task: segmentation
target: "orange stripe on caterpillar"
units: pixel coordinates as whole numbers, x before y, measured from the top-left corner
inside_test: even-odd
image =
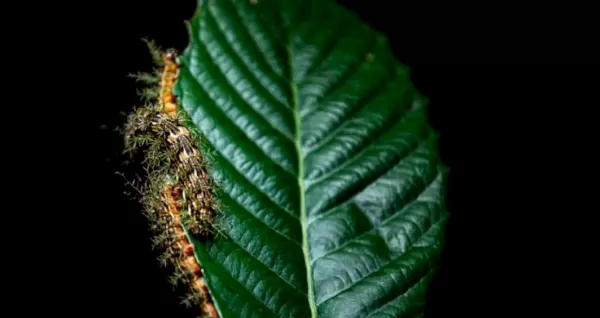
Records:
[[[213,303],[208,301],[207,301],[202,304],[202,309],[205,314],[208,314],[210,318],[219,318],[218,312],[217,311]],[[193,285],[193,288],[203,294],[209,294],[208,288],[204,282],[204,280],[196,280]]]
[[[218,312],[211,300],[211,296],[202,276],[202,269],[195,257],[194,252],[194,247],[188,239],[180,222],[180,217],[181,213],[178,202],[181,197],[181,188],[167,183],[165,186],[162,197],[163,202],[167,208],[163,212],[169,215],[175,220],[179,220],[179,222],[173,222],[171,226],[176,234],[176,245],[179,250],[180,257],[174,261],[191,275],[192,279],[190,283],[190,288],[194,291],[199,293],[202,312],[212,318],[219,318]]]
[[[159,103],[163,111],[171,116],[176,116],[177,104],[176,97],[172,91],[179,74],[180,65],[177,61],[178,52],[173,49],[168,49],[163,55],[163,62],[164,66],[161,78],[159,101]]]

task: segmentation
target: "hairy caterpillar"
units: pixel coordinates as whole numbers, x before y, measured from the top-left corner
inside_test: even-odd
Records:
[[[218,318],[218,314],[210,299],[210,294],[202,276],[202,270],[194,255],[194,247],[188,239],[186,231],[198,239],[209,239],[217,228],[215,224],[216,212],[216,204],[213,193],[214,186],[206,170],[207,163],[199,151],[196,134],[186,127],[183,118],[178,115],[176,97],[172,92],[179,70],[176,51],[171,49],[159,54],[158,50],[152,42],[146,41],[152,52],[155,62],[163,67],[162,72],[157,71],[152,74],[141,74],[136,77],[148,84],[160,83],[158,87],[146,90],[145,96],[151,96],[150,101],[152,106],[141,107],[129,116],[125,129],[126,149],[133,153],[141,149],[145,150],[145,162],[148,172],[147,190],[144,195],[147,213],[159,234],[155,239],[155,244],[163,247],[166,251],[161,258],[162,262],[173,264],[176,270],[173,281],[182,282],[189,286],[192,292],[183,302],[188,306],[199,305],[204,313],[213,318]]]
[[[206,164],[195,144],[194,138],[190,130],[184,126],[177,117],[172,117],[155,108],[141,107],[133,114],[126,129],[126,139],[130,144],[135,145],[137,139],[148,143],[148,139],[157,146],[158,151],[162,151],[168,155],[164,159],[168,164],[167,169],[182,185],[182,220],[187,226],[190,232],[201,238],[214,233],[215,204],[212,192],[213,185],[205,168]]]

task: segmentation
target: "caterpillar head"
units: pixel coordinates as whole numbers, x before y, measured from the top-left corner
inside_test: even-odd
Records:
[[[166,50],[163,56],[164,59],[168,61],[172,61],[174,62],[179,53],[176,49],[171,48]]]

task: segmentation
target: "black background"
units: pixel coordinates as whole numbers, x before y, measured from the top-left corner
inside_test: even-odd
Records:
[[[451,214],[442,272],[437,276],[428,300],[427,317],[484,317],[517,312],[521,314],[538,312],[558,294],[560,281],[570,278],[554,274],[548,266],[560,260],[561,246],[568,243],[538,233],[550,233],[554,222],[547,222],[561,206],[558,198],[559,178],[572,177],[572,168],[557,168],[563,157],[578,147],[565,134],[586,135],[588,127],[580,118],[566,115],[597,105],[587,99],[587,93],[596,90],[594,53],[588,49],[594,38],[572,29],[590,21],[578,15],[568,22],[566,13],[558,17],[540,9],[526,12],[513,8],[464,6],[444,7],[386,1],[339,1],[360,14],[367,22],[388,35],[394,51],[400,61],[411,66],[413,79],[418,88],[431,98],[431,122],[441,133],[440,147],[443,159],[452,169],[448,187],[448,206]],[[97,144],[99,200],[92,207],[106,214],[93,220],[105,236],[95,249],[97,270],[88,279],[94,282],[94,296],[77,306],[89,306],[109,317],[195,317],[182,307],[167,278],[171,271],[159,269],[155,252],[151,251],[147,223],[140,213],[140,206],[123,194],[124,180],[113,173],[130,169],[122,164],[122,136],[112,130],[123,124],[125,117],[119,113],[129,111],[138,101],[135,82],[126,74],[151,70],[151,59],[141,38],[149,37],[164,47],[186,48],[187,34],[183,21],[192,17],[195,7],[195,0],[165,3],[137,1],[103,7],[96,50],[104,54],[96,64],[101,89],[108,93],[100,97],[103,106],[94,110],[95,124],[101,136]]]

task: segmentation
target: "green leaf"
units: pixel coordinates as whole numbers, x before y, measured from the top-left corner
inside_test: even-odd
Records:
[[[211,175],[221,187],[219,200],[223,203],[221,226],[226,236],[207,243],[194,242],[214,301],[222,317],[371,317],[416,317],[422,314],[427,286],[437,265],[446,215],[442,202],[444,170],[436,154],[436,134],[428,125],[425,113],[426,101],[411,84],[408,69],[393,58],[385,38],[335,2],[326,0],[203,0],[189,25],[190,43],[180,58],[182,66],[175,90],[180,103],[213,152]]]

